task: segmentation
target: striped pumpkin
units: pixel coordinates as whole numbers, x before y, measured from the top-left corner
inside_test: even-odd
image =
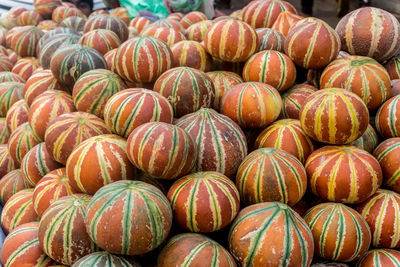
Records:
[[[29,107],[23,98],[13,104],[8,111],[6,115],[6,124],[7,128],[10,133],[14,131],[17,127],[26,122],[28,122],[29,112]],[[3,138],[3,131],[1,135]]]
[[[150,122],[141,125],[131,132],[127,142],[127,151],[130,161],[138,168],[155,177],[165,179],[176,179],[186,174],[192,170],[195,165],[198,155],[197,147],[194,141],[188,132],[176,126],[162,122]]]
[[[134,27],[128,27],[129,35],[128,39],[131,39],[138,36],[139,35],[139,31]]]
[[[23,92],[24,84],[19,82],[4,82],[0,83],[0,116],[2,117],[6,117],[6,115],[11,106],[19,100],[23,99]]]
[[[128,260],[118,255],[114,255],[105,251],[101,251],[103,252],[95,252],[85,256],[85,257],[80,258],[77,262],[74,263],[73,267],[85,267],[89,266],[94,267],[142,267],[138,263],[130,259]]]
[[[33,207],[33,202],[32,198],[34,188],[24,189],[16,193],[8,199],[4,206],[1,216],[1,226],[5,234],[7,234],[20,225],[26,223],[34,222],[39,221],[39,218],[35,211]]]
[[[375,150],[373,154],[379,162],[383,172],[384,181],[383,184],[388,188],[400,194],[400,138],[391,138],[381,142]]]
[[[322,68],[337,57],[340,49],[340,40],[338,34],[325,22],[319,19],[313,17],[309,17],[301,20],[291,27],[286,37],[285,44],[285,53],[300,67],[308,69],[318,69]]]
[[[0,81],[1,83],[6,82],[16,82],[25,83],[25,81],[22,77],[17,74],[14,73],[10,71],[1,71],[0,74]],[[0,61],[1,59],[1,54],[0,56]]]
[[[292,13],[296,14],[297,12],[294,6],[290,3],[285,1],[275,0],[266,0],[268,1],[260,0],[256,0],[258,1],[253,1],[243,8],[242,15],[242,19],[253,27],[256,28],[271,28],[281,12],[288,11]]]
[[[268,50],[275,50],[281,52],[283,52],[284,48],[285,36],[284,36],[279,32],[275,30],[268,28],[258,28],[260,29],[256,29],[257,37],[258,35],[259,45],[260,43],[258,52],[259,51]]]
[[[378,161],[370,154],[364,150],[350,146],[326,146],[313,152],[307,160],[305,165],[309,181],[309,187],[313,193],[324,200],[352,204],[360,203],[364,201],[369,197],[375,193],[382,183],[382,171]]]
[[[311,85],[304,83],[302,84],[298,84],[294,86],[287,91],[282,95],[282,114],[284,118],[296,119],[296,120],[300,119],[300,111],[304,103],[308,96],[317,91],[318,89]]]
[[[184,28],[185,29],[189,28],[190,26],[198,22],[207,20],[207,16],[203,13],[199,11],[193,11],[184,15],[183,17],[180,21],[180,23]]]
[[[43,32],[47,32],[51,30],[56,29],[59,25],[55,22],[51,20],[41,20],[37,26],[37,28],[43,31]]]
[[[77,44],[67,45],[60,48],[54,53],[51,59],[50,65],[50,69],[57,80],[61,83],[67,86],[72,87],[78,78],[84,73],[90,70],[97,69],[107,69],[107,64],[103,56],[98,52],[95,49]]]
[[[197,147],[198,155],[193,171],[216,171],[233,178],[241,162],[247,154],[247,146],[244,134],[238,125],[229,118],[211,109],[203,108],[196,112],[185,116],[175,121],[175,124],[189,133],[193,139]]]
[[[11,61],[7,55],[1,54],[0,55],[0,72],[7,72],[11,71],[14,65]]]
[[[245,158],[239,167],[236,177],[236,185],[239,190],[242,202],[247,205],[264,202],[278,201],[293,206],[303,197],[307,188],[307,178],[305,169],[299,160],[290,154],[281,149],[267,148],[262,148],[254,151]]]
[[[16,166],[19,166],[23,158],[28,152],[32,148],[41,142],[40,136],[37,136],[30,126],[28,122],[22,124],[13,131],[10,136],[8,143],[8,147],[9,153],[14,162]]]
[[[36,69],[40,67],[40,65],[39,60],[33,57],[27,57],[19,59],[12,69],[13,73],[17,74],[25,80],[28,80],[32,75],[35,71]]]
[[[104,29],[109,30],[117,34],[121,42],[125,42],[128,38],[129,34],[128,27],[125,22],[124,22],[120,19],[114,16],[104,14],[100,14],[100,15],[93,16],[88,19],[85,24],[83,32],[86,33],[93,30],[98,29]]]
[[[62,165],[55,161],[51,154],[50,154],[46,148],[45,143],[42,142],[29,150],[23,158],[21,164],[21,170],[22,176],[25,182],[34,188],[39,181],[49,172],[62,167]]]
[[[365,201],[356,207],[357,211],[362,215],[367,222],[370,228],[372,237],[372,244],[374,247],[393,248],[400,248],[400,230],[398,226],[400,223],[400,216],[399,212],[400,208],[400,195],[390,190],[379,189],[377,192]]]
[[[225,92],[229,91],[232,87],[241,83],[243,83],[243,81],[242,77],[235,73],[227,71],[215,71],[211,72],[206,73],[210,78],[214,85],[215,93],[215,98],[214,102],[212,106],[215,110],[220,110],[220,104],[225,93]]]
[[[43,267],[49,266],[54,263],[43,251],[40,247],[38,239],[39,222],[31,222],[21,225],[15,229],[8,235],[4,241],[4,244],[2,248],[0,257],[2,265],[5,267],[38,266]]]
[[[186,230],[193,232],[199,232],[206,233],[219,230],[230,224],[236,216],[239,211],[240,201],[239,193],[234,184],[229,178],[224,175],[217,172],[198,172],[183,177],[176,181],[169,190],[167,196],[171,204],[175,220],[179,226]]]
[[[267,51],[262,51],[255,54],[248,59],[244,67],[242,78],[247,82],[259,82],[268,84],[274,87],[280,92],[284,92],[292,86],[296,79],[296,68],[294,64],[289,57],[284,54],[277,51],[271,50],[265,50]]]
[[[85,220],[87,230],[92,240],[100,247],[111,253],[126,255],[139,255],[153,250],[161,244],[167,237],[171,228],[172,220],[172,212],[168,200],[159,189],[149,184],[138,181],[118,181],[103,187],[94,195],[87,208],[87,212]],[[114,218],[112,221],[108,218]]]
[[[10,136],[10,131],[7,126],[6,118],[0,118],[0,144],[7,144]]]
[[[228,251],[222,246],[213,240],[203,235],[192,233],[186,233],[175,236],[168,241],[158,256],[158,260],[157,267],[184,266],[198,266],[221,267],[237,267],[235,261]]]
[[[119,7],[115,8],[110,11],[110,15],[116,17],[120,19],[126,23],[126,25],[128,25],[130,21],[130,18],[129,13],[127,9],[123,7]]]
[[[71,265],[79,259],[97,250],[97,247],[87,233],[84,220],[87,215],[87,207],[92,197],[84,194],[74,194],[69,196],[63,197],[52,203],[42,216],[39,225],[39,230],[38,234],[40,246],[46,254],[54,260],[65,265]]]
[[[356,267],[395,267],[400,266],[400,252],[396,250],[390,249],[375,249],[367,252],[357,263]]]
[[[272,26],[271,29],[278,31],[281,33],[286,37],[291,27],[299,21],[305,18],[289,11],[282,11],[278,16]]]
[[[301,126],[307,135],[320,142],[331,144],[345,144],[354,141],[363,135],[368,126],[369,118],[369,113],[367,107],[362,100],[354,93],[338,88],[330,88],[318,91],[308,96],[303,105],[300,112],[300,116]]]
[[[32,25],[33,26],[37,26],[43,19],[43,17],[37,12],[32,10],[28,10],[23,12],[17,17],[17,25],[20,26],[28,26]]]
[[[385,65],[385,67],[390,77],[390,80],[400,79],[400,57],[398,56],[389,60]]]
[[[55,90],[48,90],[36,97],[31,106],[29,112],[29,124],[37,136],[42,140],[44,140],[46,130],[49,124],[58,116],[65,113],[72,112],[76,110],[71,96],[63,91]]]
[[[0,45],[4,47],[6,45],[6,41],[7,29],[3,27],[2,28],[1,30],[0,28]]]
[[[0,144],[0,179],[13,170],[19,167],[19,164],[15,162],[14,161],[12,158],[8,148],[8,144]]]
[[[96,10],[92,12],[89,16],[89,18],[90,18],[97,15],[108,15],[111,13],[107,10],[103,9],[98,9],[100,10]],[[64,1],[63,5],[65,3]]]
[[[120,46],[121,42],[117,34],[109,30],[103,29],[96,29],[86,33],[80,38],[78,43],[82,45],[90,47],[96,50],[102,55],[104,55],[109,51]]]
[[[127,41],[120,46],[117,51],[114,59],[116,68],[115,71],[118,74],[124,79],[131,82],[144,83],[149,83],[155,81],[160,74],[171,68],[173,61],[173,56],[171,51],[167,44],[157,38],[146,36],[139,37],[136,37]]]
[[[185,29],[180,22],[174,20],[168,19],[159,19],[148,26],[148,28],[153,27],[157,27],[168,28],[173,29],[181,33],[184,33]],[[145,29],[144,29],[140,32],[143,33]]]
[[[183,40],[171,46],[171,50],[173,55],[173,61],[175,67],[184,67],[184,66],[193,68],[202,71],[206,72],[211,70],[212,59],[203,46],[199,43],[195,41],[187,41]]]
[[[63,90],[63,88],[58,82],[50,70],[39,70],[32,75],[27,81],[24,87],[24,98],[28,106],[30,107],[35,98],[42,93],[46,91],[51,89],[58,90]]]
[[[312,232],[314,238],[315,250],[315,255],[322,258],[335,261],[348,262],[357,260],[363,256],[367,251],[371,242],[371,233],[368,224],[360,214],[353,209],[341,203],[322,203],[311,208],[304,217]]]
[[[243,127],[255,128],[264,127],[270,124],[277,119],[281,111],[282,105],[282,100],[277,90],[270,85],[256,82],[248,82],[246,83],[238,84],[225,93],[220,105],[221,113],[229,117]]]
[[[14,52],[10,47],[8,50],[7,48],[7,53],[10,60],[14,65],[20,57],[18,56],[16,52]]]
[[[106,60],[108,69],[113,72],[115,72],[115,56],[117,52],[118,48],[111,50],[104,55],[104,59]]]
[[[94,115],[83,112],[75,112],[71,113],[66,113],[57,117],[49,124],[45,134],[45,139],[46,147],[50,154],[52,154],[55,160],[65,165],[69,156],[75,147],[76,147],[85,140],[98,135],[109,134],[110,132],[104,122],[104,121]]]
[[[81,17],[75,16],[71,17],[69,17],[63,20],[59,25],[61,27],[71,28],[72,29],[78,32],[82,32],[86,23],[86,19]]]
[[[185,34],[188,40],[196,41],[197,42],[201,42],[203,41],[208,30],[213,24],[213,21],[209,20],[204,20],[195,23],[191,25],[186,29]]]
[[[309,228],[303,219],[287,205],[277,202],[266,202],[252,205],[241,210],[231,227],[228,238],[229,246],[229,250],[241,266],[246,267],[252,266],[257,267],[263,266],[267,263],[271,266],[300,266],[305,267],[310,265],[313,257],[314,247],[312,234]]]
[[[127,88],[127,87],[120,77],[111,71],[103,69],[98,69],[89,71],[80,76],[73,88],[72,95],[75,106],[77,110],[90,113],[95,115],[103,119],[105,105],[108,99],[118,92]]]
[[[105,122],[111,131],[123,137],[127,138],[134,129],[147,122],[158,121],[169,123],[172,123],[173,117],[173,109],[167,99],[158,93],[146,89],[138,88],[131,89],[127,89],[117,93],[110,98],[105,105],[104,110],[104,116]]]
[[[340,38],[343,50],[353,55],[367,56],[373,58],[379,62],[383,62],[395,55],[399,52],[400,46],[400,42],[399,38],[400,32],[400,24],[394,15],[382,9],[371,7],[364,7],[351,12],[342,18],[336,26],[336,30]]]
[[[36,56],[36,47],[39,40],[44,34],[41,30],[34,26],[23,26],[18,28],[18,30],[12,35],[10,47],[21,57],[32,57]]]
[[[241,62],[245,61],[258,50],[259,42],[257,34],[251,26],[244,22],[237,20],[227,19],[216,22],[210,26],[204,38],[204,42],[205,48],[212,56],[224,61],[233,62]]]
[[[400,137],[400,94],[391,98],[385,102],[378,110],[375,117],[375,125],[378,132],[385,138]]]
[[[301,127],[300,121],[292,119],[284,119],[275,122],[271,125],[262,131],[258,136],[255,142],[255,148],[265,148],[269,147],[277,149],[281,149],[296,157],[300,162],[304,164],[309,155],[313,152],[317,145],[305,133]]]
[[[48,39],[57,35],[66,35],[70,34],[79,35],[81,34],[72,29],[68,28],[56,28],[44,34],[42,38],[40,38],[37,44],[36,50],[36,54],[39,56],[40,56],[41,50],[44,44]]]
[[[385,68],[372,58],[357,56],[350,56],[338,59],[337,59],[330,63],[323,71],[320,80],[320,89],[336,87],[337,88],[343,88],[356,94],[363,99],[369,110],[375,110],[390,97],[390,91],[391,87],[390,82],[390,78]]]
[[[52,203],[63,197],[71,195],[77,192],[72,188],[66,172],[66,168],[60,168],[52,171],[43,176],[40,180],[35,187],[33,195],[33,206],[36,212],[39,216],[43,216],[44,212],[49,208]]]
[[[370,153],[373,153],[374,149],[375,149],[379,142],[379,139],[377,134],[374,128],[369,124],[366,130],[362,136],[354,141],[348,144],[349,145],[357,147],[366,151]]]
[[[61,6],[61,0],[33,0],[34,10],[40,14],[42,16],[46,18],[50,18],[52,14],[53,11],[59,6]]]
[[[75,7],[70,7],[62,5],[54,9],[52,13],[52,20],[56,22],[56,23],[60,23],[65,19],[69,17],[78,16],[84,18],[86,17],[81,10]]]
[[[397,80],[391,80],[391,97],[396,96],[400,94],[400,79],[395,79]],[[1,76],[1,72],[0,74]],[[1,81],[1,77],[0,79]]]
[[[74,149],[68,158],[66,165],[66,171],[71,185],[76,191],[93,195],[102,187],[115,181],[131,179],[135,178],[136,174],[136,170],[129,160],[126,151],[127,143],[125,139],[116,135],[100,135],[85,140]]]
[[[29,186],[25,181],[22,176],[21,171],[20,169],[17,169],[9,172],[0,179],[0,205],[4,206],[5,204],[10,198],[12,196],[18,192],[24,189],[28,189],[30,187]]]
[[[162,74],[156,81],[154,85],[153,90],[164,96],[172,105],[175,117],[181,117],[185,115],[196,111],[203,107],[207,108],[212,106],[215,98],[215,90],[211,79],[204,72],[188,67],[178,67],[169,70]]]
[[[145,17],[139,16],[137,17],[132,19],[129,24],[130,27],[135,27],[139,32],[140,33],[145,27],[149,26],[152,22],[148,19]]]
[[[171,46],[181,41],[186,40],[186,39],[185,35],[181,32],[172,28],[162,27],[153,26],[149,26],[140,33],[141,36],[148,36],[156,38],[163,41],[169,46]]]
[[[179,21],[183,18],[184,14],[179,12],[172,12],[174,13],[170,13],[167,17],[167,19],[172,20]]]

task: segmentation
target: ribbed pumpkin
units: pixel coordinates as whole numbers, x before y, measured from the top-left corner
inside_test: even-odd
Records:
[[[118,49],[116,48],[112,50],[111,50],[104,55],[104,59],[106,60],[108,69],[113,72],[115,72],[116,67],[115,66],[115,56],[117,52]]]
[[[268,50],[275,50],[281,52],[283,52],[284,48],[285,36],[284,36],[279,32],[275,30],[268,28],[258,28],[260,29],[256,29],[256,31],[259,41],[259,51]]]
[[[238,84],[225,93],[220,105],[221,113],[229,117],[243,127],[256,128],[267,126],[277,119],[281,111],[282,105],[282,100],[277,90],[270,85],[256,82],[248,82],[246,83]]]
[[[383,172],[384,181],[383,184],[388,188],[400,194],[400,138],[390,138],[380,143],[376,149],[375,149],[373,154],[379,162]]]
[[[105,105],[108,99],[121,90],[126,89],[127,87],[120,77],[111,71],[103,69],[98,69],[89,71],[80,76],[73,88],[72,95],[75,106],[77,110],[85,112],[91,113],[103,119],[104,109]]]
[[[228,239],[229,245],[229,250],[241,266],[247,266],[262,267],[267,263],[273,266],[300,266],[304,267],[310,265],[313,257],[314,247],[312,233],[302,218],[288,206],[282,203],[274,202],[266,202],[252,205],[241,210],[231,227]]]
[[[385,65],[385,67],[389,75],[391,80],[400,79],[400,57],[397,56],[389,60]]]
[[[169,240],[158,256],[158,260],[157,267],[184,266],[204,266],[235,267],[237,266],[233,258],[225,248],[213,240],[203,235],[192,233],[186,233],[175,236]]]
[[[76,191],[89,194],[95,194],[97,190],[98,190],[105,185],[120,180],[135,179],[136,173],[134,166],[129,161],[126,151],[127,144],[125,139],[116,135],[100,135],[85,140],[74,149],[68,158],[66,165],[67,174],[71,185]]]
[[[71,186],[65,168],[60,168],[52,171],[43,176],[40,180],[35,187],[33,197],[33,206],[36,212],[39,216],[43,216],[44,213],[49,207],[52,203],[63,197],[77,193]]]
[[[63,5],[58,7],[52,12],[52,20],[56,22],[56,23],[60,23],[64,20],[69,17],[77,16],[85,18],[86,17],[82,12],[81,10],[73,6],[71,7]]]
[[[32,57],[36,56],[36,46],[39,40],[44,34],[41,30],[34,26],[23,26],[17,28],[16,32],[12,35],[10,47],[21,57]]]
[[[0,205],[4,206],[5,204],[11,196],[24,189],[28,189],[29,185],[25,182],[22,176],[20,168],[9,172],[0,179]]]
[[[42,16],[46,18],[50,18],[52,14],[53,11],[59,6],[61,6],[62,2],[59,0],[33,0],[34,10],[40,14]]]
[[[356,207],[357,211],[362,215],[367,222],[370,228],[372,236],[372,244],[374,247],[395,248],[400,248],[400,229],[396,226],[400,224],[400,215],[398,212],[400,208],[400,195],[390,190],[379,189],[377,192],[365,201]]]
[[[49,124],[58,116],[62,114],[72,112],[76,110],[71,96],[63,91],[55,90],[48,90],[36,97],[31,106],[29,112],[29,123],[32,129],[35,133],[42,140],[44,140],[46,130]]]
[[[375,249],[367,252],[357,263],[356,267],[379,267],[383,266],[388,267],[395,267],[400,266],[400,252],[396,250],[390,249]]]
[[[74,194],[69,196],[63,197],[52,203],[41,218],[39,226],[39,234],[38,232],[40,246],[46,254],[56,261],[65,265],[71,265],[80,258],[89,254],[97,250],[96,246],[90,238],[86,230],[84,220],[88,214],[86,210],[91,197],[91,196],[80,194]]]
[[[176,67],[182,67],[184,66],[194,68],[205,72],[211,70],[212,59],[203,46],[199,43],[195,41],[184,41],[186,40],[175,43],[177,44],[172,45],[171,50],[173,55],[174,65]]]
[[[181,228],[193,232],[200,232],[205,233],[219,230],[230,224],[236,216],[239,211],[240,201],[239,193],[234,184],[228,177],[217,172],[198,172],[183,177],[176,181],[171,187],[168,192],[168,198],[171,204],[174,215],[174,219]]]
[[[181,23],[177,21],[169,19],[159,19],[151,24],[145,29],[152,27],[158,27],[174,29],[182,33],[184,33],[185,30]],[[144,29],[140,32],[142,33],[146,30]]]
[[[17,166],[19,166],[23,158],[28,152],[32,148],[41,142],[40,136],[37,136],[30,126],[28,122],[22,124],[13,131],[10,136],[8,143],[9,154]]]
[[[377,130],[383,137],[387,138],[396,137],[400,137],[400,94],[391,98],[384,103],[378,110],[375,117],[375,125]]]
[[[56,29],[59,25],[55,22],[51,20],[43,20],[38,23],[37,28],[43,31],[43,32],[47,32],[51,30]]]
[[[296,14],[297,12],[294,6],[288,2],[284,1],[274,0],[268,0],[266,1],[260,0],[256,1],[251,1],[245,8],[243,8],[242,15],[242,19],[253,27],[256,28],[271,28],[281,12],[288,11]]]
[[[105,105],[104,110],[104,116],[107,126],[115,133],[126,138],[127,138],[134,129],[147,122],[155,121],[159,121],[168,123],[172,123],[173,117],[173,110],[167,99],[158,93],[146,89],[138,88],[134,88],[132,89],[128,89],[117,93],[110,98]]]
[[[148,19],[145,17],[139,16],[137,17],[132,19],[129,24],[130,27],[135,27],[139,32],[139,34],[142,30],[143,29],[151,24],[152,22]]]
[[[395,16],[384,10],[372,7],[364,7],[351,12],[342,18],[336,26],[336,30],[340,38],[343,50],[353,55],[367,56],[375,59],[379,62],[383,62],[398,53],[400,48],[400,41],[398,37],[400,33],[400,25]]]
[[[370,154],[364,150],[350,146],[326,146],[313,152],[309,157],[305,165],[309,181],[309,187],[314,194],[327,201],[339,202],[353,204],[362,202],[375,193],[382,183],[382,171],[378,161]]]
[[[103,29],[96,29],[86,33],[80,38],[79,43],[86,46],[90,47],[96,50],[102,55],[103,55],[109,51],[120,46],[121,42],[117,34],[109,30]]]
[[[14,65],[10,60],[8,56],[6,55],[0,54],[0,72],[6,72],[11,71]]]
[[[244,67],[243,72],[243,79],[247,82],[260,82],[268,84],[274,87],[280,92],[285,91],[291,87],[295,81],[296,77],[296,68],[294,64],[289,57],[284,54],[277,51],[271,50],[265,50],[267,51],[262,51],[255,54],[248,59]]]
[[[211,107],[215,98],[215,90],[212,82],[208,75],[201,71],[192,68],[184,67],[178,67],[169,70],[162,74],[157,80],[154,85],[153,90],[164,96],[171,104],[173,108],[175,117],[180,117],[198,110],[203,107]]]
[[[379,142],[379,139],[377,134],[374,128],[369,124],[366,130],[362,136],[354,141],[348,144],[349,145],[357,147],[366,151],[370,153],[373,153],[374,149],[375,149]]]
[[[320,86],[321,89],[334,87],[348,90],[356,94],[363,99],[369,110],[376,110],[384,101],[390,97],[390,78],[385,68],[372,58],[357,56],[349,56],[343,58],[337,59],[330,63],[324,70],[321,75]]]
[[[227,19],[216,22],[210,26],[204,38],[204,42],[205,48],[212,56],[224,61],[233,62],[241,62],[245,61],[258,50],[258,37],[254,29],[246,23],[238,20]]]
[[[28,122],[29,110],[29,108],[24,99],[21,99],[13,104],[8,111],[6,115],[6,124],[7,128],[10,133],[14,131],[17,127],[26,122]],[[3,138],[4,134],[2,131],[1,138],[2,136]]]
[[[353,209],[340,203],[322,203],[311,208],[304,217],[312,232],[314,238],[315,248],[315,255],[325,259],[344,262],[349,262],[354,261],[362,257],[367,251],[371,242],[371,233],[367,223],[360,214]]]
[[[99,14],[101,15],[96,15],[89,18],[86,22],[83,33],[86,33],[93,30],[98,29],[104,29],[109,30],[117,34],[121,42],[125,42],[128,38],[129,34],[128,27],[125,22],[124,22],[120,19],[114,16],[103,14]]]
[[[7,118],[0,118],[0,144],[7,144],[8,140],[10,136],[10,132],[7,126],[6,119]]]
[[[25,81],[22,77],[17,74],[14,73],[10,71],[1,71],[0,74],[0,81],[1,83],[6,82],[16,82],[25,83]],[[1,59],[1,54],[0,56],[0,61]]]
[[[233,178],[241,162],[247,154],[247,144],[244,134],[238,125],[229,118],[211,109],[203,108],[196,112],[185,116],[175,121],[176,125],[185,130],[191,135],[197,147],[198,155],[193,171],[216,171]]]
[[[156,80],[160,74],[171,68],[173,61],[173,56],[169,47],[162,41],[156,38],[147,36],[140,37],[136,37],[125,42],[118,48],[115,58],[116,73],[120,75],[122,78],[131,82],[146,83],[152,82]]]
[[[307,186],[307,178],[305,170],[302,164],[295,157],[281,149],[267,148],[262,148],[254,151],[245,158],[239,167],[236,177],[236,185],[239,190],[242,202],[247,205],[263,202],[267,202],[278,201],[293,206],[302,198],[305,193]]]
[[[137,127],[130,135],[128,139],[127,148],[128,157],[136,167],[155,177],[165,179],[176,179],[186,174],[192,170],[198,157],[198,153],[196,145],[190,134],[181,128],[173,125],[162,122],[149,122]]]
[[[298,120],[300,117],[300,111],[304,103],[308,96],[317,91],[318,89],[311,85],[305,83],[301,84],[298,84],[294,86],[287,91],[282,95],[282,114],[284,118],[289,118]]]
[[[6,117],[6,115],[11,106],[19,100],[23,99],[23,92],[24,84],[19,82],[1,82],[0,85],[0,116],[2,117]]]
[[[19,167],[19,164],[15,162],[14,161],[12,158],[8,148],[8,144],[0,144],[0,179],[10,172],[11,171]]]
[[[125,267],[142,267],[139,264],[131,259],[129,259],[129,261],[121,256],[112,254],[105,251],[101,251],[103,252],[95,252],[85,256],[81,258],[73,264],[73,267],[84,267],[88,266],[95,267],[120,267],[118,266]]]
[[[28,79],[35,71],[40,65],[39,60],[33,57],[27,57],[19,59],[12,69],[12,71],[20,76],[25,80],[29,80]]]
[[[271,28],[271,29],[279,31],[281,33],[286,37],[291,27],[297,23],[299,21],[305,17],[303,17],[289,11],[284,11],[279,14]]]
[[[33,193],[33,188],[21,190],[10,197],[4,206],[1,216],[1,226],[5,234],[7,234],[20,225],[26,223],[39,221],[39,218],[35,211],[33,207],[33,203],[32,199]]]
[[[308,69],[318,69],[323,67],[336,58],[340,49],[340,40],[338,34],[325,22],[319,19],[313,17],[309,17],[301,20],[291,27],[285,41],[285,53],[299,66]]]
[[[6,267],[34,266],[49,266],[54,263],[43,251],[40,247],[38,239],[39,222],[32,222],[30,223],[22,224],[11,232],[4,241],[1,252],[1,263]]]
[[[103,187],[94,195],[87,208],[87,213],[85,219],[87,230],[92,240],[100,247],[111,253],[126,255],[139,255],[150,251],[156,248],[165,240],[169,233],[172,222],[172,212],[168,200],[159,189],[149,184],[138,181],[118,181]]]
[[[180,12],[172,12],[174,13],[170,13],[167,17],[167,19],[172,20],[179,21],[183,18],[184,14]]]
[[[72,87],[78,78],[84,73],[90,70],[97,69],[107,69],[107,64],[103,56],[93,48],[92,48],[76,44],[74,45],[67,45],[58,49],[54,54],[51,59],[50,68],[53,74],[58,81],[64,85]]]
[[[91,114],[83,112],[75,112],[71,113],[65,113],[55,118],[48,126],[45,135],[45,139],[46,147],[50,154],[52,154],[55,160],[65,165],[69,156],[72,152],[74,148],[87,139],[96,136],[110,133],[103,120]]]
[[[81,32],[82,32],[86,23],[86,19],[81,17],[75,16],[71,17],[69,17],[63,20],[59,25],[61,27],[65,27],[70,28],[76,31]]]
[[[32,25],[33,26],[37,26],[43,19],[43,18],[38,12],[31,10],[27,10],[23,12],[17,17],[17,25],[20,26],[28,26]]]
[[[185,29],[189,28],[190,26],[198,22],[202,21],[207,20],[207,16],[203,13],[198,11],[193,11],[184,15],[180,22]]]
[[[142,36],[148,36],[156,38],[163,41],[169,46],[171,46],[178,42],[183,41],[181,40],[186,40],[185,35],[181,32],[172,28],[162,27],[152,26],[152,25],[142,30],[140,34]]]
[[[212,25],[213,23],[213,21],[209,20],[202,20],[204,21],[200,21],[193,24],[188,27],[185,32],[187,39],[190,40],[198,42],[202,42],[203,41],[208,30]]]
[[[36,50],[37,55],[40,55],[41,50],[44,44],[47,40],[48,39],[56,35],[70,34],[79,35],[79,33],[72,29],[68,28],[57,28],[52,30],[51,30],[43,35],[42,38],[40,38],[37,45]]]
[[[21,162],[21,170],[22,176],[25,182],[31,186],[34,187],[42,177],[51,171],[52,171],[63,166],[55,161],[51,154],[50,154],[46,148],[45,143],[42,142],[29,150],[23,158]]]
[[[220,104],[225,93],[225,92],[229,91],[232,87],[241,83],[243,83],[243,79],[237,74],[232,72],[226,71],[212,71],[214,72],[209,72],[205,73],[211,78],[211,80],[213,83],[215,91],[215,98],[214,102],[212,106],[215,110],[220,110]]]
[[[368,126],[369,118],[369,113],[367,107],[362,100],[355,94],[346,90],[337,88],[331,88],[318,91],[308,96],[303,105],[300,112],[300,119],[302,127],[306,134],[320,142],[331,144],[345,144],[354,141],[363,135]]]

